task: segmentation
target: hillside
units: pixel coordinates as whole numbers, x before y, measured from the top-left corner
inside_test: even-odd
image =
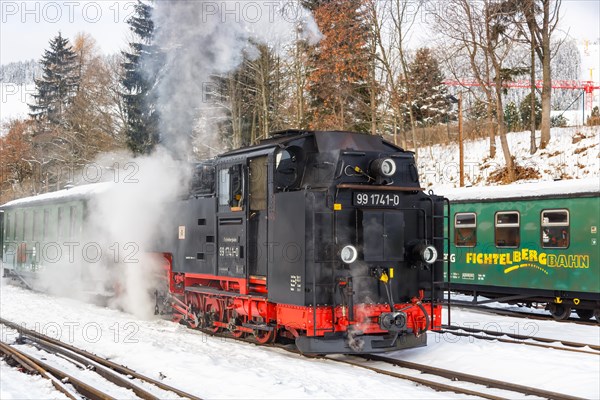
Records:
[[[560,179],[577,179],[593,177],[600,177],[600,126],[587,127],[552,128],[552,139],[547,149],[537,151],[534,155],[529,155],[529,140],[530,132],[519,132],[511,133],[507,136],[513,156],[523,177],[518,182],[549,181]],[[418,162],[422,186],[442,192],[444,188],[459,187],[459,152],[457,143],[448,145],[437,145],[420,149],[418,153]],[[479,139],[464,142],[465,186],[501,185],[494,173],[503,168],[505,163],[499,139],[496,143],[497,149],[496,155],[493,159],[489,157],[489,139]]]

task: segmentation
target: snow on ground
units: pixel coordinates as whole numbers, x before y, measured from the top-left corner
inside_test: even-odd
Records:
[[[455,393],[441,393],[391,377],[321,359],[309,359],[277,349],[271,349],[225,339],[211,337],[165,320],[141,320],[120,311],[99,307],[74,300],[35,293],[10,285],[1,285],[0,290],[0,317],[24,323],[29,327],[118,362],[154,378],[165,375],[164,382],[204,398],[457,398]],[[599,398],[600,363],[598,356],[448,336],[430,333],[428,347],[391,353],[402,359],[499,379],[589,398]],[[596,344],[600,342],[600,327],[565,324],[551,321],[532,321],[457,310],[452,315],[453,324],[515,332]],[[1,398],[59,397],[49,393],[38,396],[23,393],[8,374],[0,374]],[[14,332],[4,328],[0,332],[1,339],[7,341],[14,339]]]
[[[536,387],[580,397],[594,399],[600,398],[600,357],[596,355],[521,345],[503,343],[447,334],[430,336],[427,350],[413,349],[392,353],[394,357],[445,368],[456,368],[461,372],[488,377],[517,384]],[[600,345],[600,326],[588,326],[550,321],[529,320],[521,318],[498,316],[482,312],[453,309],[451,316],[452,325],[539,337],[566,340],[595,345]],[[444,323],[448,322],[444,311]],[[559,342],[550,344],[560,346]]]
[[[511,149],[511,153],[518,165],[535,169],[541,175],[539,179],[525,181],[525,182],[542,181],[552,181],[559,178],[566,179],[580,179],[600,176],[600,126],[587,127],[551,128],[552,138],[548,147],[533,154],[529,154],[529,142],[530,132],[508,133],[507,138]],[[454,143],[450,145],[436,145],[418,150],[418,164],[422,187],[431,188],[440,193],[445,189],[459,187],[459,154],[458,145]],[[499,138],[496,139],[496,157],[489,159],[489,139],[480,139],[464,142],[464,166],[466,186],[482,186],[486,184],[491,173],[504,167],[505,163]],[[540,132],[538,132],[538,144]]]
[[[65,395],[55,389],[49,381],[39,376],[26,375],[11,367],[3,361],[0,361],[0,398],[4,400],[23,399],[68,399]]]
[[[454,393],[441,393],[387,376],[325,360],[307,358],[276,349],[270,349],[224,339],[211,337],[165,320],[144,321],[116,310],[99,307],[69,299],[34,293],[17,287],[4,285],[0,289],[0,316],[13,321],[23,322],[27,326],[125,365],[158,380],[160,373],[167,375],[163,382],[204,398],[428,398],[458,398]],[[15,391],[3,374],[0,378],[0,386],[14,397],[31,397],[22,392]],[[14,332],[2,327],[1,340],[8,341],[14,340]]]

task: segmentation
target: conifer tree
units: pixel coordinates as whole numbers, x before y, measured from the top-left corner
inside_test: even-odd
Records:
[[[121,80],[124,90],[122,94],[124,101],[126,119],[125,134],[128,147],[136,154],[149,154],[159,141],[158,124],[158,115],[151,90],[156,80],[156,73],[153,73],[153,67],[158,65],[159,52],[153,44],[154,24],[152,17],[153,7],[138,0],[134,15],[127,21],[137,41],[130,43],[130,50],[121,52],[124,58],[123,66],[124,74]]]
[[[443,83],[443,76],[437,60],[433,55],[430,49],[426,48],[421,48],[417,50],[414,59],[410,65],[410,74],[408,84],[411,85],[411,91],[413,95],[412,103],[413,113],[416,121],[423,125],[427,126],[446,121],[450,114],[450,109],[447,97],[447,88]]]
[[[516,104],[514,102],[510,102],[506,105],[504,113],[504,117],[507,127],[508,132],[513,132],[517,130],[522,128],[521,123],[521,116]]]
[[[522,122],[524,126],[529,127],[531,124],[531,94],[528,94],[519,105],[519,110]],[[539,100],[536,95],[535,100],[535,126],[538,130],[542,121],[542,106]]]
[[[55,126],[65,126],[65,115],[77,92],[80,79],[77,67],[77,57],[67,39],[62,37],[61,32],[49,42],[50,48],[46,50],[40,62],[42,67],[42,79],[35,79],[36,91],[34,95],[35,103],[29,105],[31,111],[30,116],[36,120],[46,122]]]

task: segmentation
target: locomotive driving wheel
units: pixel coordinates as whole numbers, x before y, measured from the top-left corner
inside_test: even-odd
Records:
[[[265,344],[274,342],[276,335],[276,330],[274,327],[270,327],[271,330],[263,329],[253,329],[253,337],[256,342],[260,344]],[[253,319],[252,323],[258,325],[264,324],[266,329],[267,327],[262,318],[258,316],[258,318]]]
[[[203,330],[211,334],[215,334],[220,331],[221,327],[214,325],[214,322],[222,322],[224,313],[221,303],[218,299],[209,297],[205,297],[203,306],[204,312],[204,325]]]
[[[198,319],[198,311],[202,309],[201,304],[201,299],[199,295],[191,293],[186,293],[186,302],[188,306],[188,311],[193,314],[193,318],[189,316],[185,316],[182,322],[190,328],[196,329],[202,325],[199,317]]]
[[[234,312],[230,312],[229,321],[229,331],[232,337],[236,338],[240,338],[244,336],[245,332],[238,329],[236,328],[244,323],[244,316],[237,316]]]
[[[262,344],[272,343],[276,337],[275,330],[268,331],[255,329],[254,331],[253,329],[253,335],[254,339],[257,343]]]

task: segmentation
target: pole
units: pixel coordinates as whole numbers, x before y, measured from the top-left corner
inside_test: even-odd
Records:
[[[582,108],[583,112],[582,117],[582,124],[581,124],[583,127],[586,123],[585,118],[586,104],[585,93],[585,88],[582,93]]]
[[[464,161],[463,138],[463,120],[462,97],[462,93],[458,93],[458,109],[459,113],[458,120],[459,142],[459,158],[460,180],[460,187],[464,187]]]

